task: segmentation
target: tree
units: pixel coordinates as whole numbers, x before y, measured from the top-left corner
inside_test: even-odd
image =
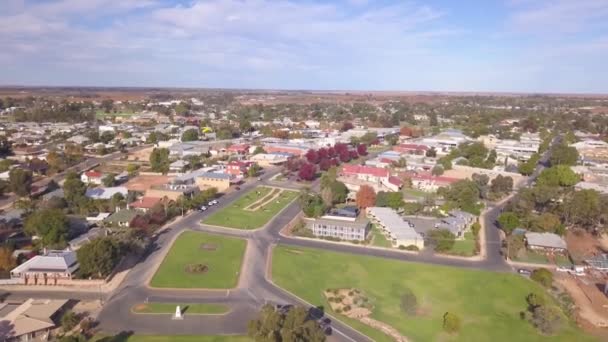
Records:
[[[358,146],[357,144],[357,151],[358,155],[362,156],[366,156],[368,154],[367,149],[367,145],[363,144],[359,144]]]
[[[540,174],[537,181],[537,185],[556,186],[561,186],[566,187],[574,185],[580,181],[580,177],[567,165],[557,165],[543,170]]]
[[[32,176],[31,172],[24,170],[20,168],[15,168],[9,171],[9,189],[17,195],[22,197],[30,195],[32,182]]]
[[[170,166],[169,157],[169,150],[165,148],[154,148],[150,155],[150,159],[151,169],[156,172],[160,172],[166,174],[169,170],[169,164]]]
[[[249,177],[255,177],[258,173],[260,171],[260,167],[256,164],[252,164],[247,171],[248,178]]]
[[[515,228],[519,227],[520,223],[519,218],[514,212],[503,212],[498,216],[497,221],[500,227],[506,234],[510,234]]]
[[[531,279],[539,283],[545,287],[549,287],[552,285],[553,281],[553,274],[548,270],[544,268],[538,268],[533,271],[530,276]]]
[[[118,244],[113,238],[107,237],[101,237],[94,240],[77,250],[77,259],[80,265],[80,273],[85,277],[92,276],[98,278],[104,278],[110,274],[120,259],[120,250]]]
[[[455,242],[455,235],[447,229],[433,229],[429,234],[429,239],[431,243],[435,246],[435,251],[441,252],[445,252],[449,250],[454,246]]]
[[[325,171],[327,171],[331,166],[331,160],[327,158],[323,158],[325,159],[321,159],[320,163],[319,161],[319,166],[320,170]]]
[[[353,124],[350,122],[343,122],[342,127],[341,125],[340,131],[343,132],[350,130],[354,128]]]
[[[131,178],[132,177],[133,177],[139,169],[139,166],[135,164],[128,164],[126,168],[126,170]]]
[[[334,181],[330,186],[331,191],[333,196],[332,200],[333,204],[346,202],[349,190],[348,189],[344,183],[338,181]]]
[[[77,315],[77,314],[72,311],[66,311],[61,318],[61,323],[62,329],[66,332],[70,331],[79,323],[79,319]]]
[[[65,199],[69,204],[74,205],[78,202],[85,197],[86,189],[86,184],[84,184],[75,172],[69,172],[66,176],[63,186],[64,194]]]
[[[440,165],[436,165],[432,168],[431,173],[434,176],[439,176],[443,175],[444,171],[444,168]]]
[[[375,206],[382,207],[388,207],[396,209],[403,207],[404,203],[402,194],[399,192],[389,192],[379,191],[376,197],[376,201]]]
[[[307,189],[303,189],[300,194],[299,198],[299,202],[303,212],[305,216],[310,217],[318,217],[322,215],[325,211],[325,205],[322,197],[311,192]]]
[[[266,341],[281,342],[296,341],[319,342],[325,341],[326,337],[320,326],[315,320],[310,317],[309,312],[306,308],[300,306],[292,307],[286,312],[275,310],[271,304],[264,305],[255,319],[248,322],[247,333],[254,341]]]
[[[8,272],[13,269],[16,265],[16,260],[12,257],[13,249],[11,248],[7,245],[0,247],[0,271]]]
[[[87,337],[81,334],[74,334],[72,335],[66,335],[61,337],[58,341],[61,342],[85,342],[87,341]],[[99,341],[105,341],[105,337],[104,339],[98,340]],[[84,320],[83,322],[84,322],[88,320]]]
[[[262,153],[265,153],[265,151],[263,147],[261,146],[257,146],[254,151],[253,154],[254,155]]]
[[[1,135],[3,136],[0,136],[0,157],[5,157],[11,154],[12,152],[12,143],[5,135]]]
[[[417,298],[416,297],[412,290],[408,288],[404,288],[404,292],[401,296],[401,302],[400,304],[401,310],[409,316],[414,316],[417,314],[418,306]]]
[[[576,165],[579,156],[576,148],[568,146],[564,143],[560,143],[562,144],[557,145],[552,149],[550,157],[550,163],[552,166],[559,165],[565,165],[569,166]]]
[[[337,167],[333,166],[335,167],[331,167],[321,176],[320,183],[321,188],[327,187],[332,185],[337,179],[337,175],[338,171]]]
[[[315,165],[310,163],[305,163],[300,169],[298,173],[299,178],[304,179],[302,180],[310,181],[314,179],[315,177],[316,170],[315,169]]]
[[[461,322],[460,318],[456,314],[448,312],[446,312],[443,316],[443,328],[446,332],[451,333],[455,333],[459,331],[460,330]]]
[[[559,308],[554,306],[543,305],[534,309],[531,321],[534,326],[539,330],[545,334],[553,334],[560,330],[563,325],[564,321],[562,315]]]
[[[566,201],[566,205],[564,207],[564,215],[567,222],[579,225],[592,231],[599,223],[602,216],[602,200],[599,193],[594,190],[581,190],[579,191],[575,191],[570,198]]]
[[[361,185],[356,195],[356,203],[359,208],[364,208],[373,207],[376,201],[376,194],[374,190],[371,186],[367,185]]]
[[[314,164],[320,163],[319,162],[319,157],[316,150],[310,149],[309,149],[306,154],[305,156],[308,162]]]
[[[427,156],[425,157],[430,157],[434,158],[437,157],[437,152],[435,148],[433,147],[431,147],[431,148],[427,150],[425,154]]]
[[[506,194],[512,191],[513,189],[513,181],[512,177],[508,176],[506,176],[498,175],[492,180],[490,188],[491,192],[495,194]]]
[[[110,187],[114,186],[115,182],[116,182],[115,175],[111,173],[108,173],[102,180],[102,182],[105,187]]]
[[[181,137],[181,141],[184,142],[195,141],[199,140],[199,135],[198,130],[193,128],[194,129],[189,129],[183,132],[182,136]]]
[[[529,310],[532,311],[537,308],[546,304],[546,300],[544,296],[540,294],[535,293],[531,293],[526,297],[526,301],[528,304]]]
[[[480,198],[480,191],[478,185],[474,182],[470,180],[462,180],[452,184],[449,188],[440,188],[439,194],[444,196],[451,206],[456,207],[462,210],[475,214],[479,214],[479,209],[477,203]]]
[[[31,236],[38,236],[43,246],[53,248],[58,247],[60,248],[65,246],[67,242],[69,223],[67,217],[61,210],[55,209],[46,209],[33,212],[24,222],[24,229],[27,234]]]
[[[101,103],[101,107],[105,112],[106,113],[110,113],[112,110],[114,106],[114,101],[111,99],[103,99]]]
[[[114,133],[110,131],[104,131],[100,136],[100,138],[99,138],[102,143],[107,144],[115,138],[115,133]]]
[[[331,188],[330,187],[326,187],[321,190],[321,198],[323,199],[323,203],[324,203],[326,207],[331,207],[333,204],[333,193]]]
[[[543,214],[533,216],[530,223],[531,229],[534,231],[556,233],[560,231],[561,224],[560,220],[558,216],[552,213],[548,212],[541,213]]]

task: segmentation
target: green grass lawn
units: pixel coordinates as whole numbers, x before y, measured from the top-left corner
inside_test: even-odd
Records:
[[[113,113],[115,112],[105,113],[105,110],[100,109],[95,112],[96,116],[96,118],[102,118],[108,116],[131,116],[135,114],[133,111],[126,110],[126,111],[119,112]]]
[[[528,250],[527,249],[525,257],[515,258],[512,259],[519,262],[535,263],[540,264],[556,264],[560,266],[571,266],[572,264],[569,259],[565,256],[559,255],[555,256],[551,261],[546,255],[542,253],[538,253]]]
[[[219,304],[196,303],[192,304],[168,303],[156,303],[150,302],[148,303],[142,303],[135,305],[132,309],[133,312],[141,314],[174,314],[177,306],[179,305],[183,314],[221,314],[226,313],[230,310],[227,306]]]
[[[410,188],[406,188],[401,191],[405,194],[414,197],[419,197],[424,198],[427,196],[431,194],[431,193],[416,189]]]
[[[107,339],[111,339],[112,342],[233,342],[231,341],[240,342],[248,342],[252,340],[245,336],[233,335],[137,335],[125,336],[124,338],[103,336],[98,335],[92,338],[91,341],[98,342],[103,342]]]
[[[285,190],[281,192],[278,198],[269,203],[251,210],[244,209],[258,200],[265,198],[271,192],[272,188],[266,187],[258,187],[245,194],[233,203],[226,207],[210,215],[202,221],[202,223],[212,225],[242,229],[254,229],[262,227],[268,222],[282,209],[298,196],[297,191],[289,191]]]
[[[476,242],[473,233],[467,232],[464,236],[464,240],[456,240],[453,247],[448,253],[451,254],[463,256],[471,256],[475,255]]]
[[[178,237],[149,284],[153,287],[166,288],[205,288],[224,289],[236,287],[246,244],[245,240],[220,236],[198,232],[186,231]],[[207,272],[186,272],[189,265],[200,265],[208,266]]]
[[[373,246],[384,247],[392,247],[392,243],[386,238],[384,234],[382,234],[380,230],[375,226],[377,225],[372,225],[372,231],[373,239],[372,244]]]
[[[515,274],[496,273],[403,262],[372,257],[338,253],[320,250],[279,246],[274,250],[272,275],[275,283],[303,298],[314,305],[321,305],[330,310],[322,291],[331,288],[356,288],[365,292],[374,307],[372,317],[391,325],[413,341],[590,341],[594,339],[586,336],[572,324],[567,324],[558,336],[542,336],[527,322],[520,319],[519,313],[527,308],[525,297],[532,291],[544,291],[536,283]],[[409,317],[400,310],[400,298],[406,286],[416,295],[421,311],[417,316]],[[451,336],[442,331],[442,317],[446,311],[456,313],[462,319],[462,327],[459,334]],[[376,341],[393,341],[387,335],[356,320],[340,316],[346,322]]]

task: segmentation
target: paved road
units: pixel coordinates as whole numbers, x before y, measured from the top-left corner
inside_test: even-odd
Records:
[[[116,290],[108,294],[92,293],[42,293],[44,297],[91,299],[102,297],[106,303],[98,318],[102,330],[109,332],[132,331],[136,333],[155,334],[243,334],[246,330],[246,323],[253,317],[261,305],[267,302],[303,304],[301,300],[274,285],[266,276],[268,258],[272,246],[277,244],[301,247],[320,248],[345,253],[373,256],[397,260],[502,272],[511,270],[500,253],[501,238],[495,222],[506,203],[491,207],[485,216],[487,255],[484,260],[474,261],[427,254],[413,254],[396,251],[368,248],[361,246],[329,243],[321,240],[307,240],[282,236],[278,233],[300,210],[296,202],[288,206],[262,229],[253,231],[220,228],[199,224],[202,218],[228,205],[242,194],[260,184],[277,185],[267,180],[279,171],[272,171],[262,176],[261,182],[251,181],[241,186],[241,191],[229,193],[222,197],[220,203],[204,212],[194,212],[171,224],[154,238],[151,247],[129,273],[123,282]],[[177,235],[187,229],[208,232],[247,239],[248,243],[238,287],[232,290],[172,290],[150,289],[146,285]],[[213,316],[186,316],[184,320],[174,321],[167,316],[151,315],[135,315],[130,311],[132,306],[147,301],[177,303],[222,303],[230,306],[231,311],[225,315]],[[330,340],[341,341],[369,341],[367,337],[333,318],[331,323],[335,331]],[[41,296],[40,292],[19,292],[11,295],[17,297]],[[534,180],[543,168],[540,164],[529,183]],[[312,185],[318,188],[318,182]]]

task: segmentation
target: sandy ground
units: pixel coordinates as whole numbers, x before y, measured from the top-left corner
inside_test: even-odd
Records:
[[[151,186],[156,185],[160,185],[165,184],[174,178],[170,176],[160,176],[154,175],[156,176],[146,175],[141,175],[129,180],[125,185],[129,191],[133,191],[144,192],[148,190]]]
[[[604,250],[608,250],[608,237],[604,237],[603,246],[601,240],[590,234],[582,230],[575,230],[573,231],[568,231],[565,237],[570,255],[574,259],[575,263],[581,263],[585,259],[601,254]]]
[[[599,327],[608,327],[608,297],[601,292],[598,288],[599,282],[589,277],[578,277],[567,274],[557,274],[555,280],[567,290],[576,304],[579,317],[594,326]]]
[[[155,147],[150,147],[138,151],[129,153],[128,158],[126,159],[131,160],[148,161],[152,152],[154,148]]]

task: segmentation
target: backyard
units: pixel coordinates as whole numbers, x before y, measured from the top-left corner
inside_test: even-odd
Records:
[[[526,251],[517,256],[511,259],[518,262],[532,263],[541,264],[554,264],[560,266],[572,266],[571,262],[567,256],[559,254],[555,255],[550,255],[542,253],[529,250]]]
[[[196,303],[192,304],[168,303],[162,303],[151,302],[147,303],[142,303],[135,305],[132,309],[133,312],[139,314],[175,314],[176,308],[179,304],[181,312],[185,315],[202,314],[223,314],[228,312],[229,308],[224,305],[218,304],[210,304]]]
[[[284,190],[276,188],[264,187],[257,187],[242,196],[232,204],[206,217],[201,223],[231,228],[246,229],[254,229],[262,227],[274,217],[279,212],[297,197],[298,193],[294,191]]]
[[[246,240],[190,231],[186,231],[178,237],[150,282],[150,286],[162,288],[202,288],[225,289],[232,288],[237,285],[246,244]]]
[[[371,230],[372,238],[372,243],[371,243],[373,246],[389,248],[392,247],[392,244],[386,237],[376,226],[377,225],[372,225],[372,232]]]
[[[556,336],[545,336],[540,334],[527,322],[520,318],[520,312],[526,310],[526,296],[533,291],[543,291],[536,283],[515,274],[489,272],[411,263],[365,256],[357,256],[314,249],[296,248],[278,245],[273,254],[272,276],[275,283],[315,305],[319,305],[331,312],[324,291],[331,289],[356,289],[366,294],[366,300],[371,306],[371,318],[389,325],[412,341],[589,341],[594,340],[586,336],[571,323],[565,325],[562,331]],[[393,341],[387,335],[355,319],[340,315],[343,320],[376,341]],[[445,312],[455,313],[462,318],[462,327],[458,334],[450,335],[442,331],[442,318]],[[402,311],[400,304],[403,297],[409,290],[417,297],[418,307],[415,315],[409,316]],[[306,276],[302,277],[302,270],[306,270]]]

